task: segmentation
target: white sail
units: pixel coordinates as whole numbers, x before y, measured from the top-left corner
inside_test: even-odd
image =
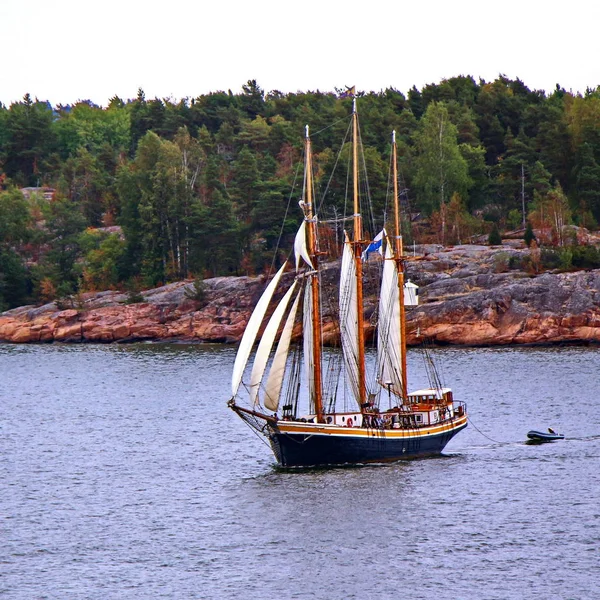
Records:
[[[232,377],[232,397],[237,394],[248,359],[250,353],[255,341],[266,311],[273,294],[287,263],[285,262],[264,291],[249,320],[239,346],[234,365]]]
[[[265,394],[264,405],[268,410],[277,411],[282,387],[292,334],[297,311],[301,294],[299,292],[296,297],[286,320],[265,385]]]
[[[358,378],[358,319],[356,298],[357,294],[356,269],[352,246],[346,234],[346,240],[343,251],[340,278],[339,301],[340,327],[341,341],[347,377],[356,400],[360,403],[360,398]]]
[[[385,256],[380,294],[377,348],[380,382],[384,387],[388,388],[396,394],[401,396],[402,386],[401,361],[401,331],[397,265],[393,258],[393,254],[390,243],[387,244]]]
[[[309,256],[306,243],[306,222],[302,220],[302,223],[296,235],[294,244],[294,248],[296,263],[296,271],[300,270],[299,269],[300,257],[302,257],[307,264],[314,270],[314,267]]]
[[[306,284],[305,289],[303,308],[303,352],[306,375],[308,386],[309,398],[313,401],[315,393],[314,368],[313,343],[313,333],[312,316],[313,312],[312,291],[312,278],[309,277]]]
[[[257,405],[259,387],[263,377],[266,367],[279,327],[288,305],[290,299],[296,286],[296,280],[292,285],[281,300],[272,315],[263,333],[257,349],[249,383],[249,392],[251,401],[253,405]]]

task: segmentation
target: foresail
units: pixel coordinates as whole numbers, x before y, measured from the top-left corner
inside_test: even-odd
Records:
[[[351,244],[346,236],[343,252],[340,279],[339,299],[340,333],[345,366],[347,374],[347,378],[350,383],[354,398],[360,403],[358,372],[358,328],[356,268]]]
[[[275,339],[276,335],[290,299],[296,286],[296,280],[292,285],[281,300],[272,315],[264,331],[257,349],[250,379],[249,389],[251,404],[256,405],[258,401],[258,392]]]
[[[296,235],[294,245],[294,249],[296,264],[296,271],[300,270],[299,269],[300,257],[314,270],[314,267],[309,255],[306,242],[306,221],[302,221],[302,223]]]
[[[239,346],[233,370],[232,379],[232,396],[236,395],[239,388],[248,359],[250,353],[255,341],[267,308],[287,263],[285,262],[264,291],[249,320]]]
[[[278,408],[280,395],[285,373],[285,369],[295,320],[302,292],[298,292],[285,323],[265,385],[265,395],[264,404],[265,408],[276,412]]]
[[[377,349],[380,383],[398,395],[402,395],[401,350],[400,309],[398,287],[398,273],[396,263],[393,259],[393,254],[390,243],[386,249],[380,294],[378,328]]]

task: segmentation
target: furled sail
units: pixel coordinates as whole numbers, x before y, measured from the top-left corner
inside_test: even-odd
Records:
[[[313,313],[312,290],[312,278],[309,277],[306,284],[305,289],[303,307],[303,354],[310,401],[314,400],[315,391],[314,368],[313,341],[313,334],[312,317]]]
[[[398,395],[402,395],[401,352],[401,335],[400,312],[397,267],[390,244],[386,248],[380,293],[377,349],[380,383]]]
[[[306,241],[306,221],[303,220],[301,225],[296,235],[294,244],[294,248],[296,263],[296,271],[300,270],[299,269],[300,257],[313,269],[315,269],[311,261],[308,251]]]
[[[277,411],[282,387],[293,329],[301,293],[299,292],[296,296],[285,323],[265,385],[265,392],[264,405],[268,410]]]
[[[239,388],[248,359],[250,353],[255,341],[267,308],[287,263],[285,262],[266,288],[258,302],[249,320],[239,346],[234,365],[232,377],[232,396],[236,395]]]
[[[360,402],[358,368],[358,332],[357,295],[356,268],[352,246],[346,234],[346,240],[343,251],[340,278],[339,301],[340,334],[347,377],[356,401]]]
[[[250,398],[253,405],[257,405],[259,387],[263,377],[267,364],[279,327],[288,305],[290,299],[296,286],[296,280],[288,290],[277,306],[270,319],[264,331],[258,346],[251,374],[249,388]]]

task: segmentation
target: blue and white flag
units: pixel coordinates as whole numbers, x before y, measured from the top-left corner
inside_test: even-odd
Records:
[[[379,254],[383,256],[382,241],[387,234],[384,228],[373,240],[362,253],[361,258],[364,261],[368,260],[368,257],[371,252],[379,252]]]

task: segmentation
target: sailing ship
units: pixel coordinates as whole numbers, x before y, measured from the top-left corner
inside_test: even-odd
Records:
[[[320,224],[313,195],[313,171],[309,130],[306,126],[303,194],[300,203],[304,218],[295,238],[294,249],[296,268],[293,280],[269,318],[265,318],[277,289],[283,283],[287,262],[283,264],[266,288],[254,309],[239,346],[232,374],[232,396],[228,404],[247,424],[266,437],[279,464],[285,467],[301,467],[385,462],[438,455],[458,432],[467,426],[467,412],[465,403],[454,400],[452,390],[442,385],[437,376],[429,380],[430,387],[408,392],[406,337],[406,300],[416,286],[406,281],[399,201],[395,133],[392,139],[393,198],[395,235],[392,239],[384,231],[371,242],[365,239],[360,208],[358,170],[359,124],[354,97],[351,126],[352,144],[352,232],[345,234],[339,280],[338,315],[341,352],[323,352],[321,277],[325,265],[319,241]],[[379,245],[382,258],[375,359],[366,350],[365,322],[363,306],[363,271],[365,255]],[[302,324],[301,344],[292,345],[297,320]],[[262,334],[251,367],[247,366],[260,330]],[[247,391],[246,404],[242,398],[241,387]],[[339,372],[331,365],[341,363]]]

